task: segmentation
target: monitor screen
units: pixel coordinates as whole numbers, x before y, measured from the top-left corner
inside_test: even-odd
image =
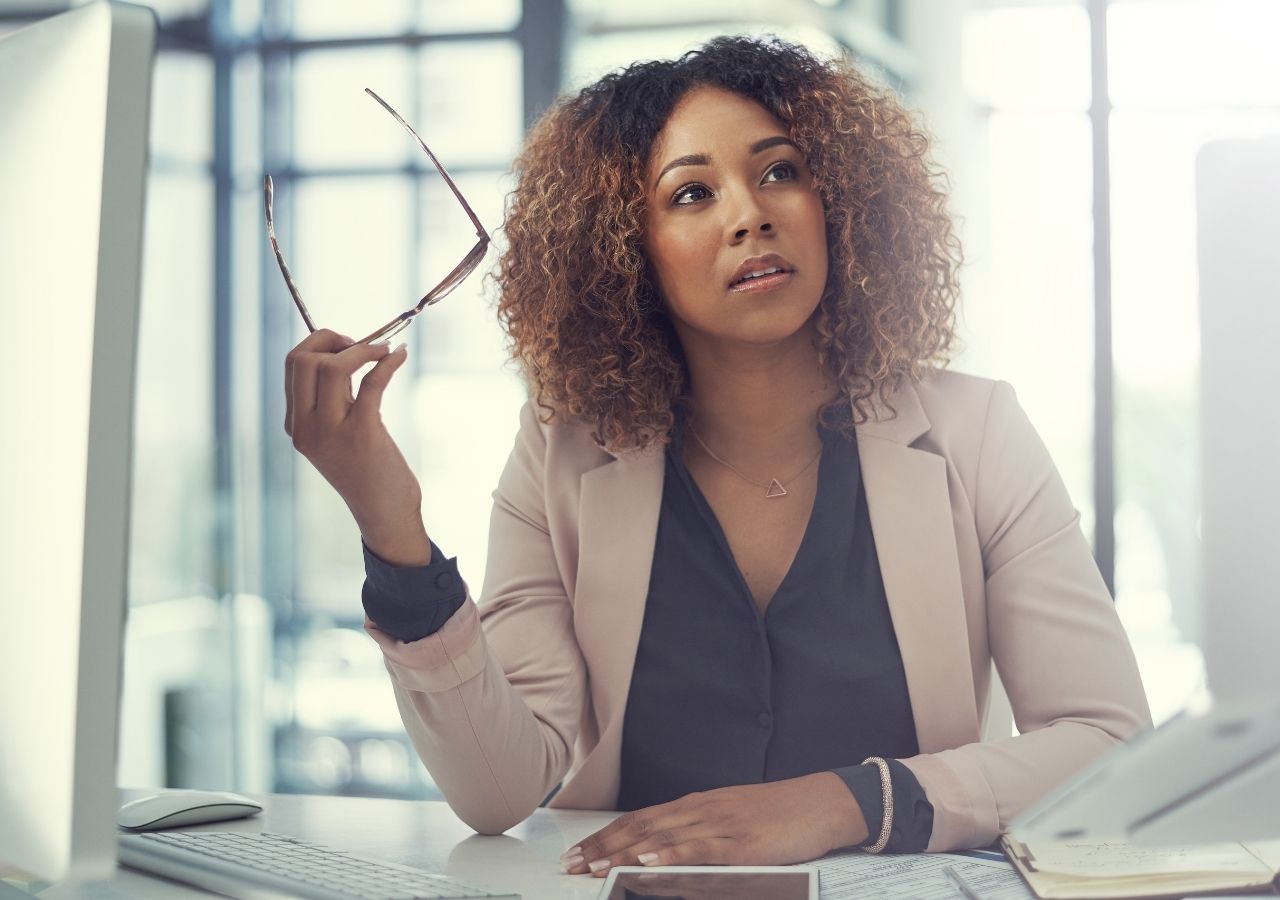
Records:
[[[133,397],[151,72],[155,38],[155,15],[144,7],[96,2],[36,23],[0,40],[0,332],[4,334],[5,438],[0,443],[0,490],[6,514],[0,575],[0,684],[0,872],[18,871],[49,881],[88,879],[107,874],[115,868],[115,762],[122,631],[124,621]]]

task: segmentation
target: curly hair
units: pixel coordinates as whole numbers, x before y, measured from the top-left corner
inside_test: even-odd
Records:
[[[782,122],[809,165],[824,207],[829,251],[829,275],[818,309],[815,340],[821,366],[842,395],[832,405],[854,410],[840,425],[848,431],[868,418],[873,393],[883,402],[902,377],[919,378],[930,365],[946,365],[955,336],[955,313],[961,252],[946,206],[945,176],[928,159],[930,139],[889,90],[876,87],[847,60],[820,61],[804,48],[775,39],[720,37],[677,59],[636,63],[556,102],[534,126],[514,167],[517,183],[509,199],[505,226],[506,246],[494,276],[499,289],[498,314],[536,402],[548,419],[555,414],[591,424],[596,442],[616,452],[668,441],[677,405],[688,400],[688,374],[682,351],[647,263],[643,245],[646,209],[644,180],[654,142],[679,100],[694,87],[715,86],[755,100]]]

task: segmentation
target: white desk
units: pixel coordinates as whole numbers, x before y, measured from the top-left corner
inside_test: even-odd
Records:
[[[246,832],[273,831],[362,855],[451,875],[463,881],[518,892],[524,900],[596,900],[604,879],[564,875],[557,860],[563,851],[616,818],[617,813],[537,809],[531,817],[502,836],[488,837],[475,834],[442,802],[267,794],[255,796],[266,808],[256,817],[184,829]],[[55,886],[39,895],[50,900],[196,900],[213,896],[193,888],[126,869],[118,869],[114,878],[104,884],[78,887]],[[121,790],[121,803],[142,795],[142,790]]]
[[[618,814],[541,809],[503,836],[479,836],[461,822],[443,801],[411,801],[270,794],[254,796],[266,805],[263,813],[255,817],[183,830],[266,831],[281,833],[363,855],[443,873],[471,883],[518,891],[525,900],[595,900],[604,879],[563,874],[559,867],[560,854],[581,839],[612,821]],[[109,889],[143,900],[208,897],[205,893],[123,868],[109,884]],[[56,897],[94,897],[93,891],[57,893]],[[142,795],[141,791],[121,790],[121,803]]]

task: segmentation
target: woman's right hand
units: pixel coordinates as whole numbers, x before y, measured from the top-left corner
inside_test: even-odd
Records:
[[[421,519],[421,487],[382,420],[379,407],[388,382],[408,357],[403,344],[393,353],[387,344],[358,344],[326,328],[308,336],[290,351],[285,360],[286,430],[294,445],[338,492],[354,515],[366,544],[379,556],[394,565],[423,565],[430,561],[431,551]],[[374,366],[361,380],[358,395],[352,396],[352,378],[360,368],[372,362]]]

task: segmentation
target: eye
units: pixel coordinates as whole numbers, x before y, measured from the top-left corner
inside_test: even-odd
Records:
[[[766,173],[763,180],[765,183],[773,181],[785,181],[794,180],[798,177],[798,173],[796,165],[790,162],[780,162],[771,167]]]
[[[688,205],[710,197],[711,193],[706,187],[700,184],[695,183],[683,186],[676,191],[672,198],[673,205]]]

